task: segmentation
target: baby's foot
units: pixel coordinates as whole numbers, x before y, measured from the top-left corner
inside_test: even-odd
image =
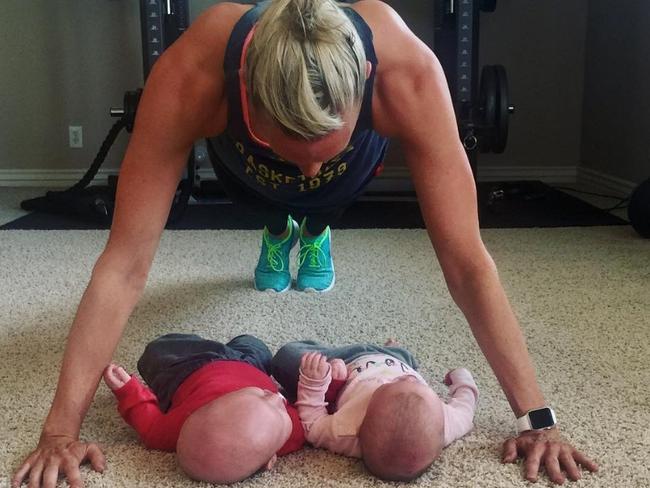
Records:
[[[105,382],[110,389],[114,391],[119,389],[125,385],[131,378],[131,377],[122,367],[112,363],[105,369],[103,376]]]
[[[390,347],[399,345],[399,342],[394,338],[390,338],[386,341],[385,346]]]

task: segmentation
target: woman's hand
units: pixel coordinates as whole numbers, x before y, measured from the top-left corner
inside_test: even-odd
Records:
[[[524,476],[528,481],[537,482],[540,465],[544,467],[550,479],[557,484],[563,484],[567,477],[574,482],[581,478],[581,466],[592,472],[598,471],[598,465],[576,449],[562,437],[557,427],[551,429],[537,431],[533,430],[522,432],[518,437],[509,439],[504,442],[502,459],[502,463],[514,463],[520,456],[524,461]]]
[[[29,487],[55,488],[60,472],[67,477],[70,488],[79,488],[83,487],[79,466],[85,461],[90,461],[92,468],[99,473],[103,472],[106,466],[106,459],[98,444],[82,442],[73,437],[65,435],[47,435],[43,434],[37,448],[25,460],[14,476],[12,482],[12,488],[19,487],[28,474]]]

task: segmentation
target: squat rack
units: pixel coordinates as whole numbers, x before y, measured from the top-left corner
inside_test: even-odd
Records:
[[[509,100],[507,79],[504,67],[500,65],[484,66],[479,77],[478,68],[480,12],[494,12],[497,0],[433,0],[435,29],[434,48],[446,74],[458,123],[460,137],[468,156],[475,178],[478,152],[503,152],[507,142],[508,120],[514,109]],[[125,92],[122,107],[110,109],[110,116],[120,118],[112,127],[90,168],[79,182],[67,190],[47,192],[46,196],[21,202],[23,209],[75,214],[85,218],[98,219],[110,224],[112,218],[117,177],[109,177],[109,187],[88,187],[97,173],[114,141],[123,128],[131,133],[142,89]],[[190,19],[189,0],[140,0],[140,14],[143,68],[145,82],[153,66],[165,50],[189,27]],[[205,141],[197,141],[190,154],[184,177],[178,188],[168,222],[178,219],[185,211],[195,183],[197,163],[208,158]],[[251,1],[240,0],[240,3],[256,3]]]

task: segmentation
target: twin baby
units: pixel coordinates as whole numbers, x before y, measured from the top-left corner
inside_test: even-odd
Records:
[[[104,373],[104,380],[116,396],[120,414],[137,432],[146,448],[175,451],[179,467],[195,480],[224,484],[240,481],[262,470],[271,469],[278,457],[301,449],[305,442],[341,454],[362,459],[371,474],[386,480],[412,480],[421,475],[439,456],[443,448],[472,430],[478,390],[470,372],[462,368],[451,370],[443,381],[449,388],[450,400],[443,402],[417,371],[417,363],[413,355],[390,340],[383,346],[362,344],[333,348],[311,341],[292,342],[282,347],[274,356],[262,341],[250,335],[237,336],[226,344],[187,334],[167,334],[148,344],[137,365],[145,386],[119,366],[111,364]]]

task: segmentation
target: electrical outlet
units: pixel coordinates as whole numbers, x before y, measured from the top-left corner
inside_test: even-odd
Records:
[[[83,131],[82,126],[69,126],[69,147],[74,148],[83,148]]]

